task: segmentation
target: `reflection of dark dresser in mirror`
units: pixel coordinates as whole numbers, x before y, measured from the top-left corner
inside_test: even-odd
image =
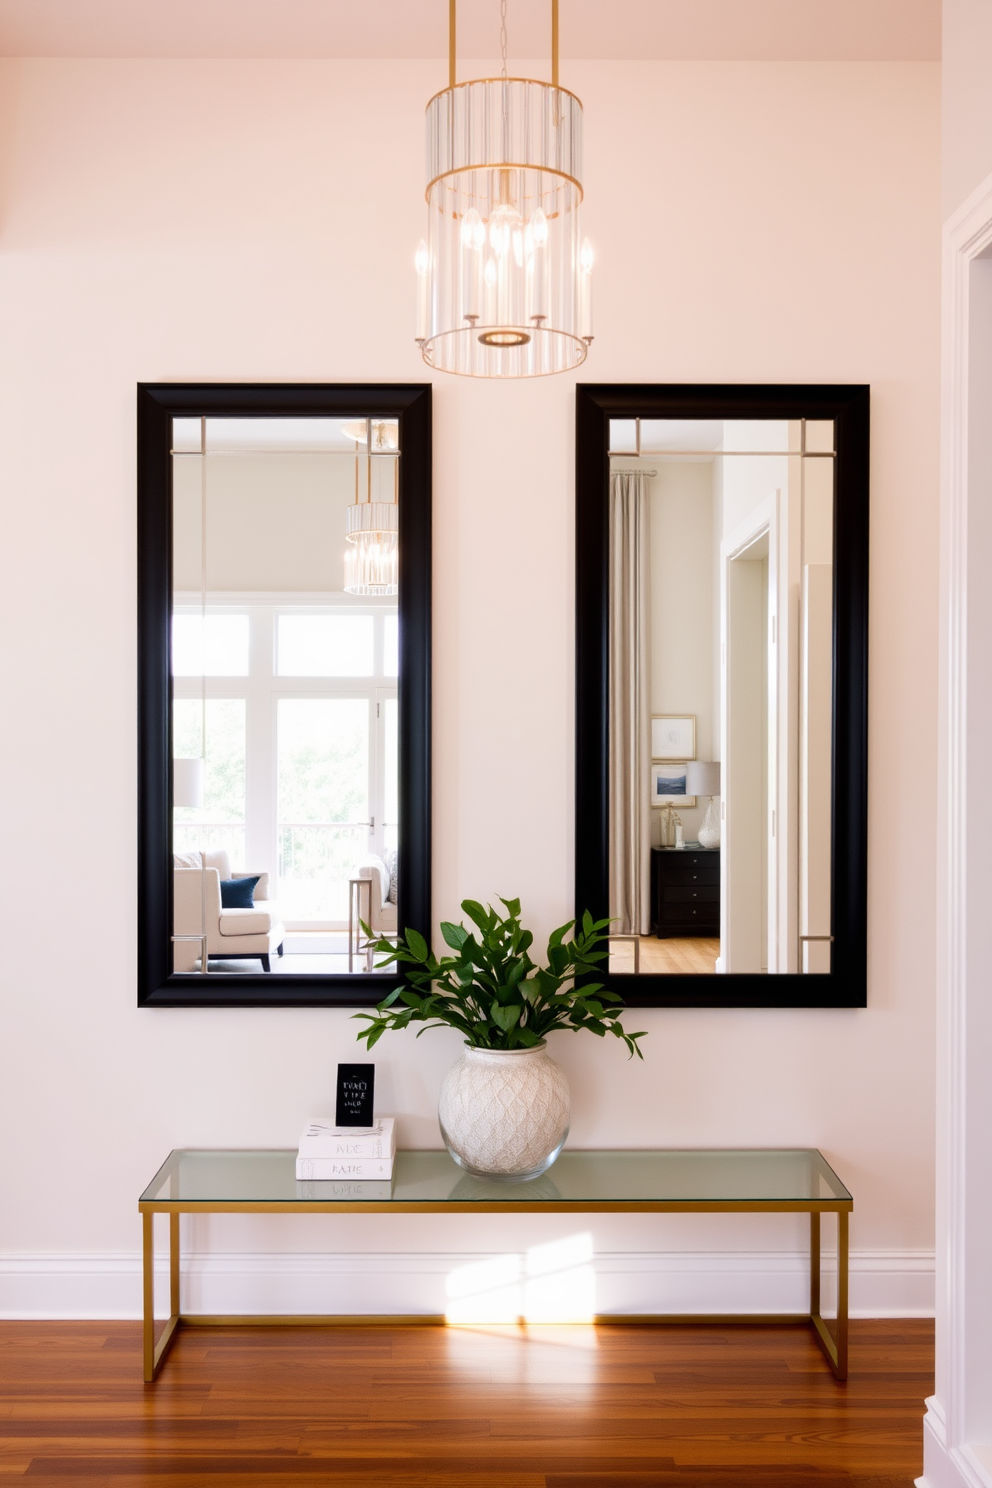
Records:
[[[720,850],[697,847],[680,848],[653,848],[651,852],[651,930],[657,938],[692,936],[720,936]]]

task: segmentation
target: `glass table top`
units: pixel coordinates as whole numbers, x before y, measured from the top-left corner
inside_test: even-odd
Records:
[[[768,1204],[851,1201],[851,1195],[817,1149],[712,1149],[596,1151],[566,1150],[545,1174],[530,1180],[477,1177],[460,1169],[446,1151],[397,1151],[391,1180],[300,1181],[295,1178],[296,1150],[186,1149],[172,1152],[141,1197],[142,1204],[311,1204],[325,1201],[329,1206],[359,1204],[443,1207],[447,1204],[552,1205],[705,1204]]]

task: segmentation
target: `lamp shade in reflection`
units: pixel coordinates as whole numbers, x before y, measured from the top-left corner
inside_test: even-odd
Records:
[[[200,807],[203,803],[203,758],[178,758],[173,760],[173,806],[178,807]]]
[[[690,761],[686,767],[686,795],[709,796],[720,796],[721,785],[720,780],[721,768],[719,762]]]

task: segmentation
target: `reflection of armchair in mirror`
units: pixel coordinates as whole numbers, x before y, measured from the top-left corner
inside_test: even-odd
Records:
[[[865,995],[867,535],[868,392],[866,388],[596,387],[578,388],[577,473],[577,819],[592,826],[577,837],[576,910],[611,916],[618,934],[610,961],[611,984],[632,1002],[651,1005],[861,1005]],[[638,974],[632,978],[631,936],[638,938]]]
[[[398,979],[363,957],[356,968],[349,922],[351,882],[363,882],[376,900],[368,912],[383,933],[430,924],[430,388],[426,386],[302,386],[144,385],[139,390],[140,754],[139,1001],[158,1005],[375,1004]]]
[[[216,966],[230,961],[259,960],[264,973],[271,972],[271,954],[283,955],[285,929],[276,904],[269,898],[269,876],[268,872],[232,871],[226,851],[175,853],[174,880],[175,971],[208,973],[212,958]]]

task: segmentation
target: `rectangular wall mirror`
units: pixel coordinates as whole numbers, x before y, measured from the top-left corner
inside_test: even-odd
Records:
[[[379,1001],[396,979],[376,968],[360,923],[389,938],[406,926],[430,928],[429,756],[430,598],[430,387],[292,387],[143,385],[139,390],[141,751],[140,944],[141,1001],[159,1004],[369,1004]]]
[[[577,442],[577,908],[612,917],[608,980],[629,1002],[645,1005],[864,1005],[866,984],[865,885],[868,393],[861,387],[579,387]]]

